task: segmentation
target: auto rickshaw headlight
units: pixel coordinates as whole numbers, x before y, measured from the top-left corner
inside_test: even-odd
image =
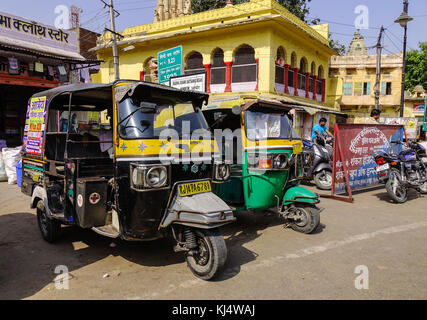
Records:
[[[286,168],[287,164],[287,155],[285,154],[279,154],[274,157],[273,162],[274,169],[282,170]]]
[[[147,171],[146,180],[148,186],[154,188],[159,188],[165,186],[167,182],[168,176],[166,167],[160,166],[156,167],[153,167]]]
[[[230,177],[231,172],[230,165],[228,164],[216,164],[215,167],[215,180],[220,181],[227,181]]]
[[[168,169],[166,166],[156,165],[144,165],[133,163],[131,166],[131,188],[137,191],[141,191],[159,188],[167,187],[169,178]]]

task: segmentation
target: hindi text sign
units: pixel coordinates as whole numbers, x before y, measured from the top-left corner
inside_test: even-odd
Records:
[[[169,84],[170,78],[180,76],[183,74],[183,63],[182,46],[178,46],[173,48],[172,48],[158,53],[158,72],[159,84]]]

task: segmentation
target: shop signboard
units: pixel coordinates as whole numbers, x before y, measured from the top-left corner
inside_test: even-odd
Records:
[[[182,46],[179,46],[162,51],[158,53],[158,72],[159,84],[169,84],[170,78],[179,76],[183,75],[183,61]]]
[[[202,72],[204,73],[199,73],[195,74],[179,76],[180,77],[174,77],[170,78],[170,86],[181,90],[187,91],[191,91],[206,92],[206,72]]]
[[[77,52],[77,37],[76,32],[67,30],[67,31],[60,29],[24,18],[0,11],[0,35],[3,35],[9,39],[14,39],[27,42],[33,45],[37,48],[37,46],[54,48],[64,50],[70,52]],[[2,39],[2,41],[6,41],[8,39]]]

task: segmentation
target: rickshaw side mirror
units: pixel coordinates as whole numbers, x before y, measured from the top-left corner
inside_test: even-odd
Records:
[[[240,115],[242,111],[242,108],[240,106],[236,105],[234,106],[233,106],[231,110],[234,115]]]

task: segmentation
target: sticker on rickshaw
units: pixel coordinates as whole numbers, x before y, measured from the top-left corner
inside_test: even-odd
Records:
[[[293,153],[296,154],[302,153],[302,144],[297,144],[293,145]]]
[[[203,181],[199,182],[189,183],[178,185],[178,190],[179,196],[183,197],[184,196],[188,196],[192,195],[211,191],[211,186],[210,181]]]

